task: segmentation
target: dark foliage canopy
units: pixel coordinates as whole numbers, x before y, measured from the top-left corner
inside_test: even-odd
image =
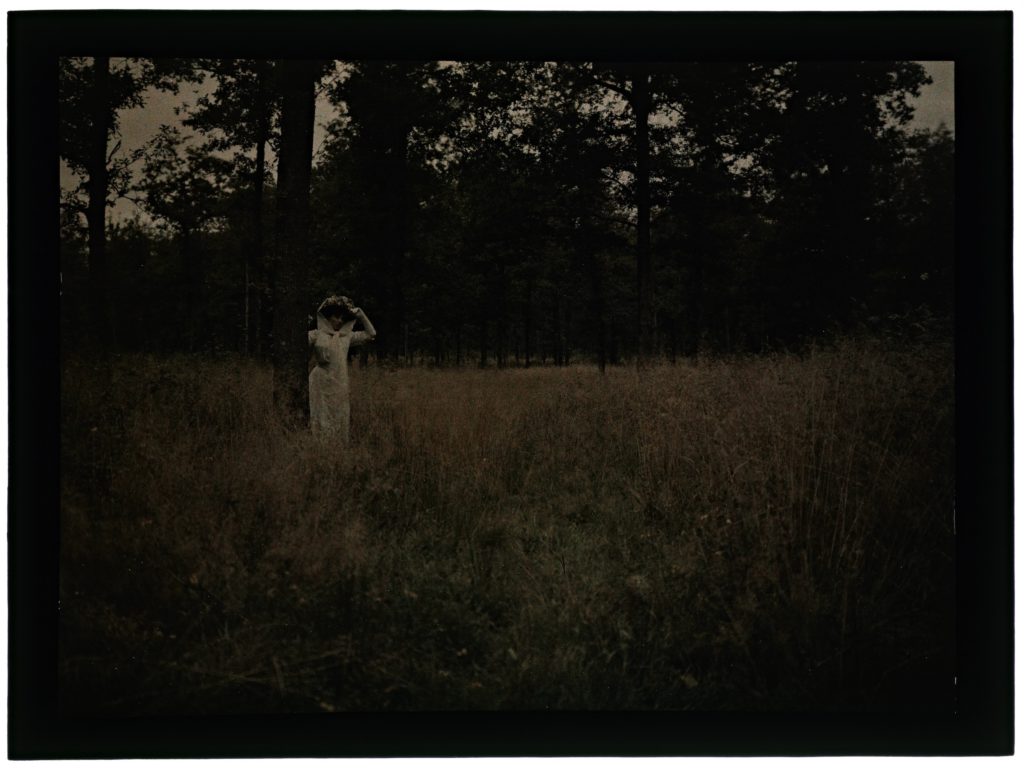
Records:
[[[680,63],[356,61],[320,63],[315,69],[319,121],[328,121],[327,137],[313,159],[302,303],[309,313],[328,292],[353,295],[376,321],[381,336],[373,352],[380,360],[505,366],[592,361],[602,366],[645,353],[673,358],[708,351],[756,351],[866,326],[940,322],[952,313],[953,135],[946,129],[910,130],[911,100],[929,80],[922,66],[914,62],[684,62]],[[275,217],[282,78],[279,62],[195,59],[115,61],[106,95],[109,112],[110,196],[132,195],[147,215],[106,226],[111,268],[106,278],[115,328],[136,328],[146,317],[186,313],[190,333],[170,327],[140,339],[122,331],[117,344],[258,351],[272,328],[273,271],[265,268],[264,242],[282,252],[281,216]],[[205,83],[204,95],[138,153],[117,157],[118,114],[144,106],[145,87],[175,88],[185,81]],[[87,181],[90,101],[90,59],[61,64],[62,158]],[[62,238],[68,320],[89,325],[82,191],[65,190]]]

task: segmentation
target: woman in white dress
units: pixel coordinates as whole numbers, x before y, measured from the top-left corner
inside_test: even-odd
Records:
[[[331,296],[324,300],[318,308],[316,330],[308,331],[309,344],[315,360],[315,365],[309,375],[310,424],[313,434],[323,439],[339,439],[344,443],[348,443],[350,411],[348,372],[348,352],[350,346],[372,341],[376,335],[374,327],[363,311],[344,296]],[[356,321],[361,323],[363,331],[353,331]]]

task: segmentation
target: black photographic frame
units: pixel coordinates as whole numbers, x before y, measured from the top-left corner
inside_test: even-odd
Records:
[[[1010,64],[1012,18],[1010,12],[778,13],[297,12],[82,11],[9,13],[9,339],[10,477],[8,533],[10,626],[8,752],[10,758],[251,757],[490,755],[697,755],[1008,754],[1013,748],[1012,557],[1012,420]],[[956,62],[957,287],[956,295],[958,707],[946,716],[808,712],[782,714],[645,712],[613,713],[553,712],[302,715],[113,719],[60,717],[56,711],[56,622],[59,461],[59,372],[52,339],[59,339],[56,313],[48,310],[57,295],[56,61],[59,56],[99,53],[157,56],[272,56],[276,57],[668,60],[679,57],[710,59],[884,59],[951,60]]]

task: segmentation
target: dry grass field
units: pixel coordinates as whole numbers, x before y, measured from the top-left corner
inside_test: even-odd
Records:
[[[244,358],[120,357],[105,377],[83,360],[68,360],[62,372],[60,693],[66,709],[105,713],[502,709],[672,709],[816,710],[950,707],[952,699],[954,573],[952,516],[954,474],[952,349],[946,344],[852,340],[802,353],[703,359],[645,369],[576,367],[491,370],[352,368],[352,446],[322,450],[307,433],[286,430],[273,415],[269,369]]]

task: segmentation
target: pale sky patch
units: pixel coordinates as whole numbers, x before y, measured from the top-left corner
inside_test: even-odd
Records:
[[[214,85],[208,81],[200,85],[184,85],[178,94],[166,93],[150,88],[144,93],[144,107],[123,110],[119,116],[123,154],[142,146],[155,136],[161,125],[165,124],[180,127],[184,136],[192,132],[180,126],[185,114],[176,114],[174,110],[186,104],[194,105],[199,96],[211,92]],[[920,97],[911,101],[917,111],[909,127],[933,129],[944,123],[950,130],[954,130],[954,62],[922,62],[934,82],[923,87]],[[317,100],[314,133],[314,156],[318,155],[328,136],[327,126],[338,114],[336,108],[328,102],[326,94],[321,93]],[[126,200],[118,200],[110,214],[113,220],[124,220],[140,212],[135,204]],[[60,162],[61,189],[73,187],[78,183],[65,164]]]

